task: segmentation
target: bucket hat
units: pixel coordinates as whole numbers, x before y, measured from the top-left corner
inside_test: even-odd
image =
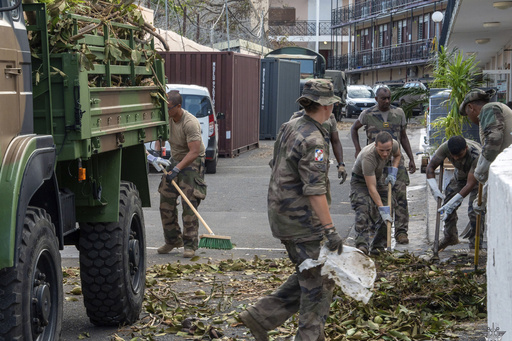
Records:
[[[334,91],[332,83],[328,80],[324,79],[312,79],[307,81],[305,85],[302,92],[302,96],[297,99],[297,102],[303,106],[307,106],[310,101],[315,102],[321,105],[330,105],[341,101],[340,97],[334,95]]]

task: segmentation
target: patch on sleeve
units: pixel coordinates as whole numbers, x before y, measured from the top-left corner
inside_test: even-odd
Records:
[[[315,161],[324,161],[324,153],[323,149],[315,149]]]

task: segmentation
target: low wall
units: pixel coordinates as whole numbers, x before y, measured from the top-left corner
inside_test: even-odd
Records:
[[[512,146],[501,153],[491,165],[488,183],[488,196],[487,233],[488,247],[487,260],[488,328],[498,327],[502,331],[506,331],[501,341],[512,341]]]

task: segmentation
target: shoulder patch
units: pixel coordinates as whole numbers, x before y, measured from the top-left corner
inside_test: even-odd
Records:
[[[324,153],[323,149],[315,149],[315,161],[324,161]]]

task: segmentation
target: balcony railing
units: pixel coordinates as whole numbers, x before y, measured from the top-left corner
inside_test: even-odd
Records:
[[[274,36],[316,36],[316,21],[297,20],[293,22],[289,22],[275,23],[269,26],[269,35]],[[331,35],[331,21],[319,21],[319,35]]]
[[[411,7],[417,4],[426,2],[424,0],[368,0],[366,1],[333,9],[331,13],[332,26],[347,24],[359,20],[363,20],[368,17],[386,13],[392,10],[395,11],[399,10],[403,7]]]
[[[432,57],[433,52],[432,45],[432,40],[422,40],[393,46],[389,46],[371,50],[364,50],[353,53],[350,57],[346,54],[340,57],[330,58],[326,67],[341,70],[355,70],[361,68],[371,68],[379,66],[407,64],[416,61],[425,61]]]

